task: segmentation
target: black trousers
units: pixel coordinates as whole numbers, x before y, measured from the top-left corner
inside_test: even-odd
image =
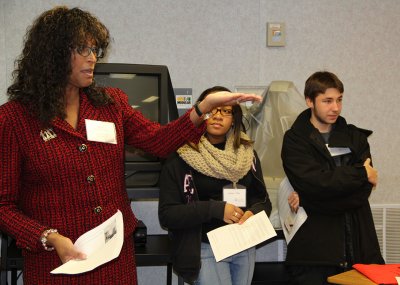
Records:
[[[327,285],[332,283],[328,283],[327,278],[334,275],[344,272],[344,269],[336,266],[319,266],[297,265],[286,265],[287,269],[290,275],[291,285]]]

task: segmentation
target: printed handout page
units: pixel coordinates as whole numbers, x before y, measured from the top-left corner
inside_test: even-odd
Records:
[[[247,219],[244,223],[240,225],[236,223],[223,226],[213,230],[207,233],[208,238],[216,260],[218,262],[223,259],[249,248],[277,235],[265,211],[261,211]]]
[[[280,184],[278,195],[278,208],[279,216],[283,232],[287,243],[289,243],[295,234],[301,226],[307,219],[307,215],[303,207],[299,207],[297,213],[293,213],[288,202],[288,197],[294,190],[289,181],[287,177],[285,177]]]
[[[49,273],[56,274],[77,274],[89,271],[119,256],[124,240],[124,227],[122,214],[119,209],[116,214],[111,217],[100,225],[85,233],[78,238],[74,244],[76,248],[87,255],[87,259],[83,260],[71,260],[58,267]]]

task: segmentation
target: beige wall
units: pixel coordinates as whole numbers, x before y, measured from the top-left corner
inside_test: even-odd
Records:
[[[232,88],[236,85],[267,85],[273,80],[291,80],[302,92],[305,79],[316,70],[327,69],[338,74],[345,84],[344,110],[343,115],[351,122],[361,127],[375,130],[370,140],[375,165],[379,170],[380,183],[371,199],[375,203],[400,203],[400,191],[396,190],[400,182],[398,164],[400,137],[398,99],[400,87],[399,57],[400,37],[400,0],[261,0],[257,1],[223,0],[150,0],[146,1],[132,0],[111,1],[105,0],[82,1],[0,0],[0,104],[6,101],[5,91],[10,82],[14,59],[20,53],[22,41],[26,28],[39,13],[58,4],[77,5],[94,13],[108,26],[114,39],[112,50],[106,60],[112,62],[163,64],[169,67],[174,87],[192,87],[195,98],[205,88],[215,84],[221,84]],[[266,48],[266,24],[269,20],[286,22],[287,44],[284,48]]]

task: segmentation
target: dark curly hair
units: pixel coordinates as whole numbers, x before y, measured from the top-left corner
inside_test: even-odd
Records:
[[[65,118],[65,92],[71,72],[71,51],[74,47],[86,44],[88,40],[93,40],[97,46],[106,51],[110,41],[109,31],[98,19],[89,13],[78,8],[69,9],[63,5],[44,12],[36,19],[28,30],[24,38],[24,47],[20,56],[16,59],[13,74],[13,82],[7,91],[10,100],[18,101],[27,106],[32,113],[36,115],[43,125],[47,125],[56,117]],[[97,106],[105,105],[111,103],[112,99],[106,94],[102,88],[96,88],[94,81],[91,86],[83,89],[92,103]]]
[[[243,122],[243,113],[241,108],[240,105],[234,105],[232,106],[233,116],[233,121],[234,143],[234,148],[237,149],[239,148],[241,144],[247,145],[251,145],[253,142],[250,140],[246,140],[242,138],[241,137],[240,133],[242,130],[245,134],[246,133],[245,128]],[[223,91],[231,92],[229,89],[223,86],[214,86],[212,87],[207,89],[202,92],[196,102],[200,102],[205,99],[206,96],[213,93]]]

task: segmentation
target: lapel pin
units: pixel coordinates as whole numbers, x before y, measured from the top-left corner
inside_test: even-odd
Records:
[[[52,128],[47,128],[49,129],[42,130],[40,131],[40,135],[45,142],[46,142],[57,137],[56,133],[54,132]]]

